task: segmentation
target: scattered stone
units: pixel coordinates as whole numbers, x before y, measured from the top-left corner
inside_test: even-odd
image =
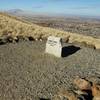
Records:
[[[92,90],[92,95],[95,97],[99,97],[100,99],[100,85],[94,84],[93,83]]]
[[[87,80],[91,81],[91,83],[99,84],[100,82],[99,78],[100,80],[99,75],[99,71],[98,73],[96,72],[97,75],[96,76],[88,77],[87,76]],[[91,72],[90,74],[92,74]]]
[[[17,42],[27,41],[28,39],[25,37],[20,35],[18,36],[17,37]]]
[[[44,40],[40,39],[40,43],[41,42]]]
[[[14,38],[15,43],[16,42],[20,41],[19,40],[17,36],[15,37]]]
[[[61,57],[62,55],[62,42],[61,38],[52,36],[50,36],[50,38],[49,36],[46,44],[46,48],[45,52],[49,54],[51,54],[57,57]]]
[[[13,43],[14,41],[13,37],[11,36],[7,36],[9,37],[6,37],[8,43]]]
[[[77,98],[77,100],[88,100],[86,99],[85,98],[83,95],[79,95]]]
[[[91,48],[96,49],[94,44],[87,44],[87,46],[85,46]]]
[[[58,95],[53,95],[55,96],[51,99],[54,100],[63,100],[65,98]],[[67,100],[67,99],[66,98],[66,100]]]
[[[28,37],[29,41],[35,41],[35,39],[31,36]]]
[[[91,83],[84,79],[78,77],[74,80],[74,84],[81,90],[91,90]]]
[[[0,45],[6,44],[7,43],[6,39],[4,39],[0,38]]]
[[[62,42],[67,43],[69,42],[70,35],[68,35],[68,36],[63,38],[62,41]]]
[[[53,100],[77,100],[77,94],[75,93],[71,90],[67,90],[61,89],[58,93]]]
[[[24,36],[24,41],[28,41],[30,40],[26,37],[28,36]]]
[[[36,41],[38,41],[37,37],[35,40]]]
[[[96,96],[92,99],[95,100],[100,100],[100,96]]]
[[[88,93],[84,91],[76,90],[78,91],[74,91],[76,94],[81,95],[88,95]]]

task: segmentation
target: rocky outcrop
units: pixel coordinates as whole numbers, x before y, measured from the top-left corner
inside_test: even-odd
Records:
[[[53,100],[65,100],[63,99],[68,100],[77,100],[77,96],[76,93],[72,92],[74,91],[62,89],[57,93],[58,94],[54,96]]]
[[[78,77],[74,79],[73,85],[76,86],[76,90],[72,90],[60,89],[58,93],[54,96],[53,100],[100,100],[100,85],[98,84],[93,83],[88,81],[88,80]]]
[[[90,82],[89,82],[84,79],[77,77],[74,81],[74,83],[79,89],[84,91],[85,90],[91,90],[91,86]]]
[[[100,85],[96,84],[93,84],[92,89],[92,94],[94,98],[92,99],[95,100],[100,100]]]

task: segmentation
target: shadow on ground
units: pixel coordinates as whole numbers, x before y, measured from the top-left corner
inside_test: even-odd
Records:
[[[62,57],[66,57],[75,53],[82,48],[78,47],[72,45],[72,46],[63,47],[62,50]]]

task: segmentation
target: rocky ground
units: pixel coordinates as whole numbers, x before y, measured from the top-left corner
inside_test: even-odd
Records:
[[[9,43],[2,45],[0,45],[0,100],[48,100],[52,98],[58,91],[61,88],[73,90],[75,89],[73,82],[76,76],[80,76],[82,78],[86,77],[85,78],[91,82],[100,83],[100,50],[95,50],[90,48],[82,47],[79,49],[75,49],[78,47],[76,46],[72,46],[72,44],[64,44],[64,46],[68,46],[70,47],[66,47],[66,51],[68,52],[64,58],[57,58],[51,55],[46,54],[44,53],[45,49],[45,43],[44,41],[40,42],[40,41],[33,42],[27,41],[22,41],[24,42],[13,43]],[[74,50],[71,53],[70,50]]]

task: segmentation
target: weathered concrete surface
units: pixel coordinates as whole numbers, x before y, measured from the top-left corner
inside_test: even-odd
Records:
[[[50,38],[49,36],[46,44],[46,48],[45,52],[49,54],[51,54],[57,57],[61,57],[62,55],[62,43],[60,42],[62,42],[60,37],[58,37],[50,36]]]

